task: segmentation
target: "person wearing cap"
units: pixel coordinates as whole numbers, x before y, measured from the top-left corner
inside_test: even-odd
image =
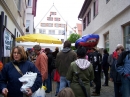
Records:
[[[116,63],[117,65],[117,60],[119,56],[122,52],[123,50],[124,52],[124,46],[122,44],[118,44],[115,50],[112,55],[112,58],[113,62],[111,66],[110,73],[110,82],[111,80],[114,84],[114,89],[115,97],[122,97],[121,94],[121,89],[120,91],[121,87],[121,76],[117,71],[115,67]]]

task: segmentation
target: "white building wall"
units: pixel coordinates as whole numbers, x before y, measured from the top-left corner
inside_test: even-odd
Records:
[[[100,38],[98,45],[100,47],[104,47],[102,48],[106,47],[104,45],[104,33],[105,35],[108,31],[109,33],[109,45],[110,49],[109,50],[111,54],[114,50],[117,44],[121,43],[122,45],[123,43],[123,30],[122,25],[128,22],[129,20],[130,22],[130,0],[111,0],[107,3],[106,4],[106,0],[97,0],[99,1],[98,8],[98,14],[94,19],[93,16],[93,2],[90,4],[88,9],[87,10],[85,16],[84,14],[84,18],[86,16],[88,11],[91,9],[91,21],[84,31],[83,30],[83,35],[90,33],[88,34],[96,33],[94,34],[99,34]]]
[[[3,8],[0,3],[0,12],[3,11],[5,13],[3,14],[7,16],[7,22],[8,20],[7,25],[7,27],[10,32],[14,35],[14,31],[16,27],[16,33],[17,31],[20,36],[21,36],[21,35],[20,31],[19,31],[10,17],[7,13]]]

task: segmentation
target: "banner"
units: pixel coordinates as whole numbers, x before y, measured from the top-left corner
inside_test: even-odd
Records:
[[[5,27],[4,34],[4,57],[10,57],[11,44],[11,36],[10,31],[9,33]]]

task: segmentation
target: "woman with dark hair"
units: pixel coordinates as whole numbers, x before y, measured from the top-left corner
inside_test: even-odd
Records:
[[[56,57],[59,52],[59,48],[57,47],[56,47],[54,52],[52,54],[55,62]],[[60,82],[56,82],[57,86],[56,84],[56,93],[55,95],[56,97],[59,92]],[[56,72],[56,71],[57,70],[53,71]],[[54,63],[54,65],[55,65],[55,64]],[[54,66],[54,68],[55,68],[55,67]]]
[[[109,55],[107,49],[104,49],[103,52],[104,53],[102,63],[102,68],[105,75],[105,83],[101,86],[108,86],[108,72],[109,68],[108,57]]]
[[[66,76],[67,80],[71,81],[70,82],[70,86],[72,89],[75,95],[75,97],[86,97],[78,81],[78,78],[76,74],[78,74],[80,79],[81,79],[86,89],[88,97],[90,97],[90,80],[91,82],[94,78],[94,73],[92,64],[87,60],[86,61],[85,55],[86,57],[86,51],[85,47],[82,47],[82,46],[78,48],[77,53],[78,59],[76,61],[72,62],[70,66]]]
[[[45,84],[47,88],[46,93],[50,93],[52,90],[52,78],[51,75],[52,69],[51,65],[52,67],[53,58],[50,48],[45,48],[45,50],[44,50],[48,58],[48,77],[45,81]]]
[[[23,47],[17,46],[13,48],[10,58],[11,58],[11,62],[8,63],[4,65],[4,66],[1,72],[0,83],[0,91],[4,96],[9,97],[22,97],[26,95],[26,97],[30,97],[36,90],[42,86],[42,80],[40,72],[38,70],[32,62],[28,61],[27,62],[27,57]],[[37,76],[35,81],[32,87],[25,90],[29,91],[26,93],[22,93],[20,90],[21,87],[23,83],[19,81],[19,78],[23,75],[21,74],[26,74],[26,72],[32,72],[37,73]],[[21,73],[15,68],[18,67],[21,71]]]

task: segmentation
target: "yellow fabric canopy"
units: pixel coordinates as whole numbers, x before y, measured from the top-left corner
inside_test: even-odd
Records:
[[[29,34],[16,38],[16,42],[17,41],[30,42],[28,41],[33,42],[42,43],[55,44],[62,44],[62,42],[56,38],[53,37],[46,34],[42,34],[36,33],[38,34]]]

